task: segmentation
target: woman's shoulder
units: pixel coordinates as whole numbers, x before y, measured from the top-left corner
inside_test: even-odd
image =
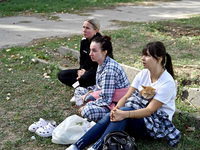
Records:
[[[112,66],[120,66],[120,64],[116,61],[108,56],[107,58],[108,58],[109,65]]]
[[[93,38],[89,41],[91,41],[95,38],[98,37],[102,37],[102,34],[98,32],[92,37]]]
[[[165,70],[162,75],[161,78],[161,79],[165,80],[174,81],[174,79],[173,78],[167,70]]]
[[[109,57],[108,61],[107,62],[106,68],[111,71],[115,73],[123,71],[125,72],[123,68],[118,62],[113,59]]]
[[[168,83],[173,84],[171,83],[175,84],[175,80],[173,78],[170,74],[170,72],[169,74],[167,70],[165,70],[162,75],[160,79],[162,82]]]
[[[143,69],[137,74],[140,76],[145,76],[145,77],[149,75],[150,75],[150,71],[147,69]]]
[[[97,32],[94,37],[100,36],[101,38],[102,34],[99,32]]]
[[[139,72],[144,73],[148,73],[151,72],[147,69],[143,69]]]
[[[87,40],[87,38],[83,37],[82,36],[81,42],[81,46],[87,45],[85,44],[88,43]]]
[[[83,42],[87,40],[87,38],[83,37],[82,36],[81,42]]]

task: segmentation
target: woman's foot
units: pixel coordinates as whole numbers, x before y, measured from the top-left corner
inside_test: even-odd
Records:
[[[72,145],[65,150],[78,150],[75,145]]]
[[[91,147],[86,150],[96,150],[92,147]]]

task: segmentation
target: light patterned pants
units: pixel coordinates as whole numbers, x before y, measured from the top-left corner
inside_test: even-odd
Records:
[[[104,115],[111,111],[110,110],[110,109],[106,107],[102,107],[95,105],[96,104],[92,101],[91,101],[87,103],[86,104],[82,109],[82,112],[81,113],[82,117],[86,118],[90,121],[94,121],[97,122],[102,119]],[[77,88],[76,89],[74,95],[76,100],[80,98],[81,96],[85,95],[88,91],[92,90],[91,86],[90,88],[79,87]]]

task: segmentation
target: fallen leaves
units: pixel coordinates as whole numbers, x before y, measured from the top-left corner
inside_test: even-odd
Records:
[[[44,78],[49,79],[51,77],[47,74],[49,73],[45,73],[43,74]]]
[[[11,94],[12,93],[7,93],[7,95],[6,100],[10,100]]]
[[[189,127],[187,124],[186,127],[185,132],[195,132],[195,127]]]

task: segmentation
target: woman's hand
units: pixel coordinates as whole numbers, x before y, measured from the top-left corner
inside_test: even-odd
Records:
[[[78,70],[77,73],[78,75],[77,80],[87,71],[84,69],[80,69],[82,70]]]
[[[123,111],[115,107],[111,112],[110,117],[110,121],[115,122],[116,121],[120,121],[126,118],[126,111]]]
[[[120,107],[116,106],[111,110],[115,111],[113,110],[120,109],[118,108]]]
[[[88,94],[87,92],[86,94],[82,96],[83,103],[85,103],[85,99]]]
[[[78,113],[82,116],[81,114],[83,106],[79,108]]]

